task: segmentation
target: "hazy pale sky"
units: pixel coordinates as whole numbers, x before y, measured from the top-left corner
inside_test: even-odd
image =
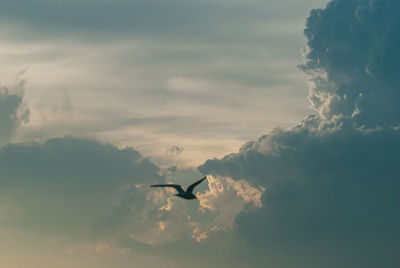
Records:
[[[2,0],[0,7],[0,266],[10,268],[109,268],[141,267],[298,268],[355,268],[400,268],[400,205],[398,165],[400,156],[400,2],[396,0],[247,0],[206,0],[202,1],[164,0]],[[174,196],[174,189],[150,188],[151,184],[178,183],[185,187],[204,176],[208,179],[195,188],[196,200],[184,200]]]
[[[0,12],[1,60],[0,76],[3,86],[12,86],[18,79],[26,82],[24,101],[30,108],[30,121],[19,128],[11,140],[18,142],[64,135],[95,137],[119,146],[132,146],[161,164],[180,163],[194,166],[212,157],[219,157],[237,150],[244,142],[253,139],[275,127],[289,127],[310,112],[307,100],[307,78],[296,66],[301,62],[301,50],[305,48],[304,28],[305,20],[311,8],[322,7],[326,1],[309,0],[296,3],[292,1],[180,1],[86,1],[3,1]],[[184,149],[179,157],[166,153],[174,145]]]

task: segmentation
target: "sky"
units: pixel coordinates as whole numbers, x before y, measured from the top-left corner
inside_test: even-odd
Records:
[[[400,79],[398,74],[400,58],[400,3],[396,0],[307,0],[303,1],[275,0],[226,1],[88,0],[5,0],[0,3],[0,231],[0,256],[2,266],[13,268],[26,267],[183,267],[269,267],[273,268],[340,267],[399,267],[400,231],[398,161],[400,157]],[[173,196],[174,190],[148,187],[156,183],[178,183],[186,186],[205,175],[208,179],[196,188],[198,200],[187,201]]]
[[[187,166],[197,166],[209,158],[222,156],[236,150],[244,143],[277,126],[289,127],[310,112],[307,97],[307,82],[303,73],[295,67],[301,62],[301,51],[306,46],[302,32],[307,14],[312,7],[323,6],[324,1],[308,0],[294,5],[289,1],[204,1],[200,2],[176,0],[166,2],[154,0],[140,1],[31,1],[2,1],[0,14],[1,60],[1,84],[6,87],[12,87],[24,80],[24,102],[30,109],[29,123],[22,124],[11,138],[14,143],[63,136],[94,137],[104,142],[110,142],[119,147],[132,146],[161,165],[168,165],[175,161]],[[184,149],[180,158],[174,157],[167,151],[174,145]]]

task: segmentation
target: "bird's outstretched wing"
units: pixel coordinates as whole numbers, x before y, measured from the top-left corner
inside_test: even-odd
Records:
[[[194,188],[204,180],[206,179],[206,176],[196,182],[190,185],[187,189],[187,193],[192,193]]]
[[[174,184],[159,184],[155,185],[151,185],[151,187],[170,187],[174,188],[180,193],[185,193],[185,192],[180,185]]]

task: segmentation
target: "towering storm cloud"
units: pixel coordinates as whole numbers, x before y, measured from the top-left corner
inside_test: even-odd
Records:
[[[338,117],[352,118],[352,122],[358,126],[364,126],[369,127],[398,125],[400,120],[400,99],[399,86],[400,78],[398,74],[400,59],[399,45],[400,41],[400,22],[399,11],[400,5],[398,1],[371,0],[369,1],[331,1],[325,9],[313,10],[307,21],[305,32],[308,41],[307,43],[306,62],[300,67],[313,76],[312,80],[314,84],[310,91],[309,99],[312,105],[323,119],[334,120]]]
[[[397,253],[400,248],[400,215],[399,211],[400,197],[397,191],[400,187],[398,161],[400,157],[400,90],[399,86],[400,38],[400,3],[393,0],[337,0],[329,3],[326,8],[313,10],[308,18],[305,31],[307,42],[305,61],[300,67],[311,76],[309,100],[318,115],[311,115],[289,130],[277,129],[255,141],[245,144],[238,153],[228,155],[221,159],[209,160],[198,169],[204,173],[229,176],[235,179],[246,179],[267,189],[262,198],[263,208],[242,214],[235,220],[246,245],[251,245],[258,256],[264,254],[265,258],[256,258],[258,263],[269,264],[274,267],[399,267],[400,261]]]

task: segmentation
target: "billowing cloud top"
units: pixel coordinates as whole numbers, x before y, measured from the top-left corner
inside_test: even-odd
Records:
[[[400,120],[400,105],[399,85],[400,79],[398,73],[400,58],[398,46],[400,42],[400,20],[398,12],[400,5],[399,1],[381,0],[371,0],[367,1],[355,0],[348,1],[331,1],[326,8],[313,10],[307,21],[305,32],[307,40],[306,62],[300,67],[313,76],[314,85],[311,89],[309,99],[312,105],[322,118],[329,120],[342,116],[354,119],[351,121],[359,126],[366,126],[370,127],[398,125]]]

